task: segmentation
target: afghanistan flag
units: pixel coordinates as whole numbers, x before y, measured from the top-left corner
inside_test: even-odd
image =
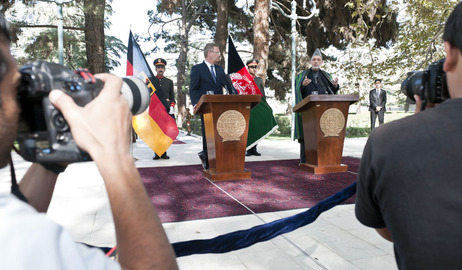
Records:
[[[166,109],[161,100],[165,100],[160,91],[156,91],[156,88],[150,80],[154,76],[139,46],[130,31],[129,37],[127,57],[127,68],[126,75],[140,77],[151,91],[151,98],[149,108],[146,112],[133,117],[132,124],[134,129],[140,138],[160,157],[171,145],[179,133],[175,120],[168,114]]]
[[[253,94],[257,94],[262,95],[261,102],[252,109],[250,113],[248,138],[247,143],[247,149],[252,147],[265,138],[277,129],[277,123],[273,115],[272,108],[267,104],[266,99],[261,93],[237,52],[230,35],[228,37],[228,74],[230,75],[233,85],[240,95]]]

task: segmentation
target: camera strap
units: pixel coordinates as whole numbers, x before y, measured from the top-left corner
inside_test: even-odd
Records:
[[[79,75],[84,79],[86,83],[92,83],[92,84],[96,83],[96,80],[93,74],[86,68],[78,68],[73,72]]]
[[[11,154],[10,152],[10,170],[12,182],[11,189],[11,193],[14,195],[20,200],[26,203],[28,203],[28,201],[27,199],[20,190],[16,179],[15,171]]]

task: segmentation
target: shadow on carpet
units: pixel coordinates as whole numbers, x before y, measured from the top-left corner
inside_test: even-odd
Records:
[[[256,213],[269,212],[312,207],[318,202],[339,191],[356,181],[359,164],[359,158],[343,157],[342,163],[348,165],[349,172],[315,175],[298,169],[299,160],[287,160],[246,162],[245,168],[252,172],[252,179],[244,180],[216,182],[216,186],[203,177],[201,165],[195,165],[168,167],[138,168],[152,202],[155,206],[163,223],[231,216],[247,214],[252,214],[249,210],[231,198],[226,192]],[[344,203],[354,203],[354,196]]]

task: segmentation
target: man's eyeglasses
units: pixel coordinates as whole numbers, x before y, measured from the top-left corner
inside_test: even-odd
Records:
[[[249,68],[256,69],[258,67],[256,66],[248,66]]]

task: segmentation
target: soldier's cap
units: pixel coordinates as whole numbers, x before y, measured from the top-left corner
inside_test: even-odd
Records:
[[[258,65],[259,61],[256,59],[251,59],[247,61],[246,64],[247,66]]]
[[[161,65],[166,66],[167,63],[165,59],[160,58],[156,58],[158,59],[155,59],[153,63],[154,63],[155,66]]]

